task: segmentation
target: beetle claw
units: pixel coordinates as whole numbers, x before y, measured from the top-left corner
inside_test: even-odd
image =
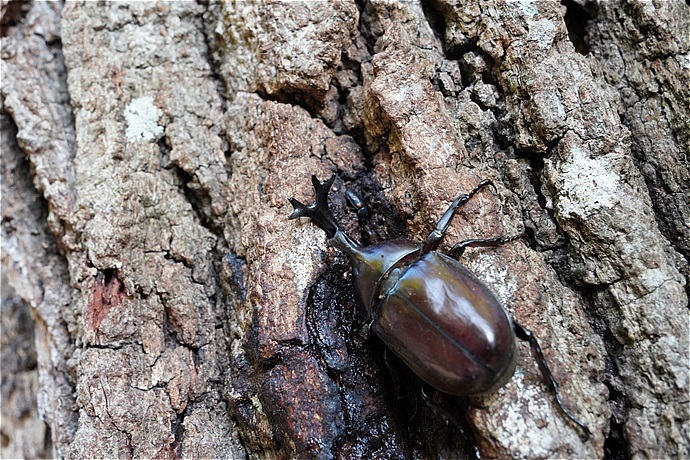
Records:
[[[493,189],[494,193],[497,193],[498,191],[495,185],[491,179],[485,179],[481,181],[480,182],[477,186],[471,193],[472,194],[481,188],[485,186],[489,186]]]

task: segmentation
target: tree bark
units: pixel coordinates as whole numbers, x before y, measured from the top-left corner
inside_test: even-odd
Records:
[[[290,196],[307,203],[312,197],[310,177],[337,175],[330,205],[345,229],[360,240],[375,242],[400,236],[422,241],[451,201],[487,177],[496,185],[477,194],[456,216],[443,248],[463,239],[527,233],[526,239],[496,248],[469,249],[461,261],[495,292],[512,316],[537,335],[567,407],[593,431],[589,440],[558,411],[525,344],[514,377],[498,392],[465,400],[425,390],[435,403],[468,425],[484,458],[682,458],[690,456],[688,260],[690,256],[690,57],[690,8],[683,1],[504,2],[341,0],[334,2],[11,3],[2,3],[2,156],[3,378],[3,456],[52,456],[62,458],[467,458],[473,449],[421,398],[421,382],[375,338],[361,335],[366,320],[358,313],[347,258],[328,246],[323,232],[308,222],[288,221]],[[362,225],[344,203],[345,189],[359,189],[373,212]]]

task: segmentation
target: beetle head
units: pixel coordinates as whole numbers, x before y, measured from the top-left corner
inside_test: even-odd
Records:
[[[312,204],[306,205],[293,198],[289,198],[294,210],[288,219],[295,219],[299,217],[308,217],[317,225],[326,232],[330,244],[347,254],[351,262],[355,292],[368,317],[373,317],[378,303],[378,292],[382,283],[392,269],[407,257],[417,253],[420,247],[419,243],[403,239],[387,241],[375,245],[364,247],[357,244],[351,237],[341,230],[328,206],[328,193],[335,179],[335,174],[329,180],[322,182],[312,175],[312,181],[315,191],[315,198]]]

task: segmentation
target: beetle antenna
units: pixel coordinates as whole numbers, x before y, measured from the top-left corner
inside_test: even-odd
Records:
[[[294,208],[294,210],[287,219],[295,219],[301,217],[307,217],[313,220],[321,229],[325,231],[329,239],[333,238],[338,229],[338,225],[328,205],[328,194],[336,176],[333,174],[328,180],[323,182],[319,181],[315,175],[312,175],[312,183],[315,190],[315,198],[313,203],[308,206],[293,198],[288,199]]]

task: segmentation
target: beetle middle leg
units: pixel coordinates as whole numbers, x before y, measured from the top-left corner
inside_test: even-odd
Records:
[[[558,390],[558,385],[549,368],[540,346],[535,336],[527,329],[513,319],[513,324],[516,337],[529,343],[533,354],[538,365],[540,371],[550,391],[554,394],[557,405],[562,413],[570,420],[581,428],[584,433],[584,440],[587,441],[591,434],[589,428],[568,411],[562,404]]]
[[[516,240],[524,236],[525,236],[524,232],[513,236],[501,236],[485,239],[471,239],[463,241],[454,245],[448,253],[449,256],[458,259],[462,256],[466,248],[471,247],[496,247]]]
[[[427,237],[421,251],[421,254],[425,254],[436,249],[442,240],[449,226],[451,221],[458,209],[473,197],[478,191],[487,186],[493,186],[493,183],[488,179],[484,179],[469,193],[458,196],[449,207],[438,222],[435,228]]]

